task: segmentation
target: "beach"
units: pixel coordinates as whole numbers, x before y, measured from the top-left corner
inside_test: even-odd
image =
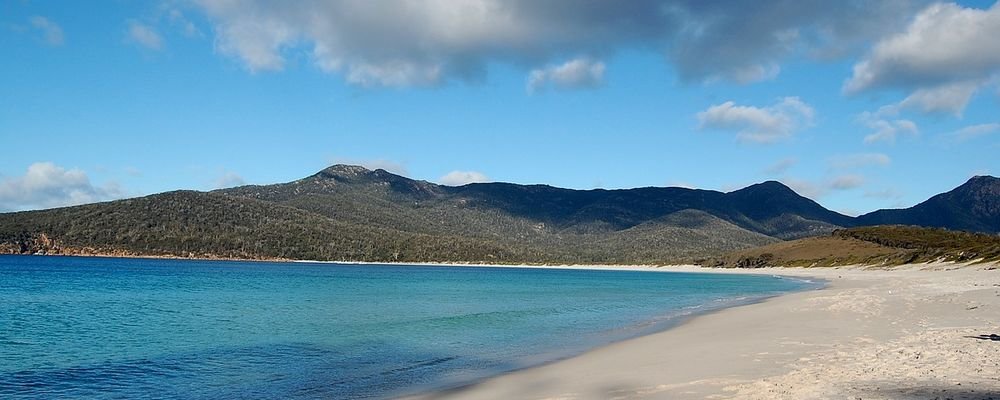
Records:
[[[988,335],[1000,333],[1000,272],[995,264],[965,265],[942,263],[901,266],[893,269],[839,268],[810,269],[790,268],[741,270],[688,267],[665,267],[657,269],[683,272],[747,273],[823,279],[829,284],[823,289],[794,293],[699,316],[671,329],[598,348],[575,357],[502,375],[468,386],[418,396],[414,399],[873,399],[1000,399],[1000,341],[990,340]]]

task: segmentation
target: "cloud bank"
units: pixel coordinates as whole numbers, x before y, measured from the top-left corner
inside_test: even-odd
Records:
[[[1000,71],[1000,3],[995,3],[988,9],[966,8],[953,3],[935,3],[917,14],[904,31],[880,40],[863,59],[854,65],[853,74],[844,84],[844,90],[848,95],[876,89],[901,89],[913,92],[899,105],[918,109],[923,112],[960,114],[977,90],[991,81]]]
[[[842,54],[903,24],[914,2],[904,1],[867,2],[863,1],[832,2],[817,0],[764,0],[756,2],[708,2],[693,0],[650,0],[581,2],[573,0],[307,0],[292,2],[273,0],[193,0],[194,10],[207,16],[214,28],[216,51],[238,60],[253,72],[285,69],[288,60],[306,54],[320,70],[341,75],[349,83],[364,86],[435,85],[449,80],[474,81],[485,79],[488,63],[499,62],[532,68],[586,57],[597,61],[618,51],[636,49],[661,53],[674,67],[683,82],[724,79],[743,83],[772,78],[780,71],[779,62],[797,50],[818,54]]]
[[[77,169],[66,169],[50,162],[39,162],[30,165],[23,176],[11,177],[0,180],[0,211],[11,211],[68,206],[122,198],[125,194],[117,185],[111,184],[99,187],[92,184],[84,171]]]

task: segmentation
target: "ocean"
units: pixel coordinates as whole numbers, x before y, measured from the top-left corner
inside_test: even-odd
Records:
[[[0,399],[68,398],[301,399],[384,398],[459,385],[497,374],[575,355],[597,346],[669,328],[687,317],[788,292],[818,287],[817,283],[782,277],[666,272],[512,268],[134,259],[41,256],[0,256]]]

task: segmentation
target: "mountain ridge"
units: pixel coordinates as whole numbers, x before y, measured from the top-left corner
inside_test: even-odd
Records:
[[[623,189],[569,189],[541,184],[523,185],[503,182],[475,183],[458,186],[446,186],[408,178],[381,170],[368,170],[359,166],[335,165],[303,179],[291,183],[259,186],[254,185],[218,190],[223,193],[274,201],[285,201],[297,195],[308,194],[322,196],[339,195],[354,184],[364,188],[354,192],[397,200],[458,202],[462,207],[500,209],[507,213],[570,229],[577,225],[604,225],[616,230],[621,230],[664,215],[685,209],[701,209],[748,230],[785,239],[826,232],[847,222],[849,217],[826,209],[777,181],[771,181],[730,192],[672,187],[650,187]],[[763,209],[739,200],[761,191],[771,193],[766,196],[787,209],[794,209],[798,219]],[[316,212],[319,207],[303,206]],[[781,226],[780,231],[772,226]]]
[[[978,175],[952,190],[936,195],[912,207],[901,209],[879,210],[856,217],[860,225],[913,225],[988,233],[1000,233],[1000,178],[986,175]]]
[[[681,262],[787,240],[828,234],[837,229],[859,225],[858,219],[831,211],[777,181],[767,181],[729,192],[671,187],[575,190],[539,184],[483,183],[449,186],[404,177],[384,170],[348,165],[334,165],[299,180],[268,185],[249,185],[206,192],[187,191],[169,192],[144,197],[56,209],[0,214],[0,253],[82,253],[113,253],[240,258],[265,258],[358,261],[417,261],[525,263],[660,263]],[[957,192],[938,201],[982,201],[984,215],[989,215],[999,194],[993,194],[993,177],[982,177],[944,194]],[[988,218],[980,227],[986,229],[995,227]],[[979,210],[964,204],[948,208]]]

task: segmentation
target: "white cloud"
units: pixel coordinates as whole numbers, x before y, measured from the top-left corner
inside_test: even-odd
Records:
[[[767,167],[764,172],[769,175],[779,175],[784,173],[790,168],[798,163],[798,159],[794,158],[785,158]]]
[[[558,65],[551,65],[544,68],[532,70],[529,75],[527,87],[528,92],[532,93],[544,88],[549,85],[553,87],[562,89],[581,88],[592,88],[600,86],[603,82],[605,70],[605,63],[584,58],[577,58]]]
[[[832,157],[829,161],[829,165],[833,168],[838,169],[850,169],[871,166],[886,166],[891,163],[891,159],[888,155],[880,153],[860,153],[856,154],[851,154]]]
[[[229,188],[238,186],[242,186],[246,184],[245,180],[241,176],[234,172],[228,171],[223,174],[217,178],[214,184],[214,188],[217,189]]]
[[[663,53],[684,82],[723,79],[745,83],[774,77],[780,70],[780,60],[798,50],[819,50],[827,47],[850,48],[898,27],[913,6],[908,2],[848,2],[770,0],[720,3],[684,0],[650,0],[582,2],[571,0],[435,0],[413,1],[381,0],[324,0],[291,2],[272,0],[193,0],[194,10],[204,14],[214,27],[216,51],[239,60],[251,71],[274,71],[283,69],[288,61],[307,53],[321,70],[342,75],[350,83],[369,86],[435,85],[449,80],[480,81],[485,77],[488,64],[498,62],[532,69],[573,54],[602,58],[626,48]]]
[[[752,106],[739,106],[731,101],[709,107],[708,109],[697,114],[700,129],[736,130],[738,138],[742,141],[761,143],[772,143],[792,136],[797,129],[812,124],[815,112],[809,105],[803,102],[797,97],[785,97],[772,106],[760,108]]]
[[[50,45],[57,46],[64,44],[64,34],[62,29],[59,25],[44,17],[40,16],[34,16],[29,19],[30,24],[41,33],[43,40]]]
[[[127,36],[129,41],[140,45],[151,50],[160,50],[163,44],[161,36],[151,27],[133,20],[128,22]]]
[[[984,124],[980,124],[967,126],[947,134],[947,136],[952,138],[956,141],[961,142],[967,141],[975,138],[991,134],[1000,130],[1000,123],[986,123]]]
[[[1000,71],[1000,30],[1000,3],[995,3],[988,9],[967,8],[953,3],[934,3],[916,15],[905,31],[880,40],[865,57],[854,66],[853,75],[845,82],[844,91],[848,94],[883,88],[898,88],[915,91],[901,104],[917,107],[926,112],[946,112],[960,114],[976,90],[987,82]]]
[[[863,140],[864,144],[868,144],[885,141],[884,142],[894,143],[898,135],[915,135],[919,134],[919,128],[913,121],[894,117],[898,112],[898,107],[887,106],[874,113],[870,112],[864,112],[858,116],[858,121],[863,125],[872,130],[873,132],[865,136]]]
[[[871,39],[893,31],[903,24],[913,7],[921,1],[835,2],[816,0],[790,1],[742,1],[720,2],[691,0],[662,2],[677,18],[670,21],[678,27],[676,34],[670,37],[668,57],[675,64],[682,80],[691,81],[722,78],[744,83],[773,78],[781,71],[778,63],[782,57],[798,50],[835,57],[847,55]]]
[[[84,171],[77,169],[66,169],[49,162],[39,162],[30,165],[23,176],[5,178],[0,181],[0,210],[22,210],[57,207],[82,204],[121,198],[124,194],[120,187],[112,183],[99,187],[92,184]]]
[[[488,182],[489,178],[483,173],[474,171],[452,171],[438,179],[439,183],[449,186],[459,186],[471,183],[477,183]]]

